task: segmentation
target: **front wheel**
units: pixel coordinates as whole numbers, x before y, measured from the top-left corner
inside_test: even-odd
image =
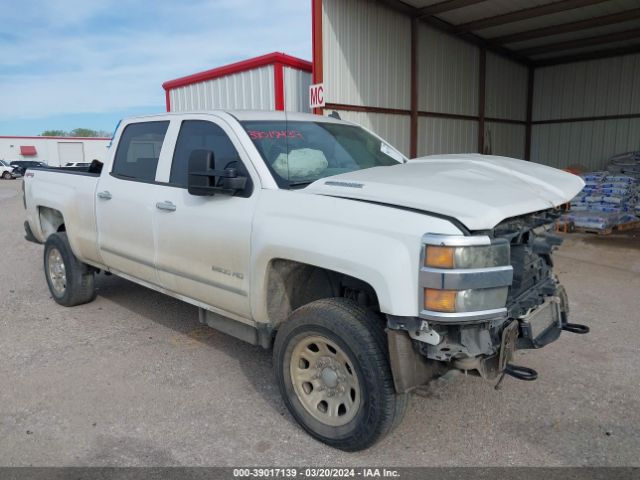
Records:
[[[95,273],[90,267],[77,259],[70,248],[66,233],[62,232],[50,235],[45,243],[44,256],[44,267],[46,280],[53,299],[59,304],[65,306],[74,306],[90,302],[96,297],[95,284]]]
[[[347,451],[355,451],[367,448],[386,435],[401,419],[406,409],[407,395],[396,394],[390,369],[386,336],[382,322],[370,311],[347,299],[333,298],[315,301],[294,311],[278,332],[274,347],[274,368],[280,390],[286,405],[293,416],[308,433],[328,445]]]
[[[12,179],[12,176],[10,172],[6,171],[2,173],[2,178],[6,180],[11,179]]]

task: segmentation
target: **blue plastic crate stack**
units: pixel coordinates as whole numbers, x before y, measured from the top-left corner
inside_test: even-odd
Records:
[[[570,211],[563,215],[560,220],[562,223],[573,222],[576,227],[594,230],[606,230],[618,225],[640,220],[637,215],[640,215],[640,151],[615,156],[611,159],[606,171],[589,172],[581,175],[585,182],[585,187],[571,202]]]

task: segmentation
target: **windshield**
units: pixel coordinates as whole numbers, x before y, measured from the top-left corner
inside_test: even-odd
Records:
[[[381,166],[389,166],[404,162],[404,157],[392,147],[358,126],[335,123],[303,121],[283,121],[249,121],[241,122],[280,187],[285,188],[304,186],[322,178],[352,171]]]
[[[3,166],[7,167],[10,166],[6,161],[2,160],[0,160],[0,165]]]

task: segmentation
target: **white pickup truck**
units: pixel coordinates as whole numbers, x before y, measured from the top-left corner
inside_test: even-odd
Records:
[[[589,328],[568,322],[568,299],[552,269],[551,251],[561,242],[552,230],[558,207],[573,197],[584,185],[579,177],[546,166],[508,158],[473,154],[433,156],[409,161],[388,143],[360,126],[329,117],[277,112],[217,112],[156,115],[129,119],[119,124],[105,165],[95,161],[90,168],[28,170],[24,184],[27,239],[44,244],[44,272],[52,296],[60,305],[75,306],[95,299],[95,275],[106,271],[198,306],[202,322],[231,335],[273,350],[275,374],[284,402],[305,431],[329,445],[346,450],[364,449],[383,437],[403,416],[409,392],[452,369],[492,379],[508,374],[526,380],[535,379],[537,372],[511,363],[515,349],[539,348],[557,339],[563,329],[584,334]]]

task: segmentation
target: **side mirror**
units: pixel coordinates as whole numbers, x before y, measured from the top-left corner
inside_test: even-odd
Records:
[[[231,168],[220,170],[214,170],[214,154],[212,151],[199,149],[191,152],[188,163],[188,191],[191,195],[200,196],[210,196],[217,193],[222,194],[232,195],[245,189],[247,181],[246,177],[237,175],[237,169]]]

